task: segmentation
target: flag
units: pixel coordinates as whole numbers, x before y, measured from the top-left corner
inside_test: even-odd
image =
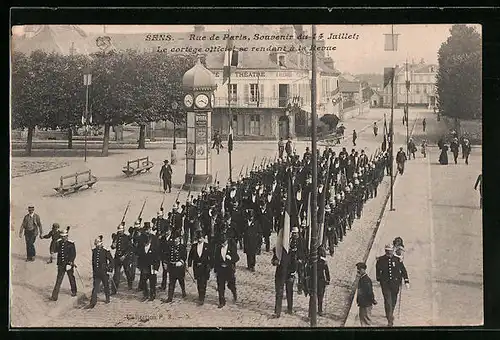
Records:
[[[283,251],[288,253],[289,249],[290,233],[291,227],[297,223],[297,218],[295,202],[295,197],[293,188],[292,183],[291,172],[292,171],[288,170],[285,175],[287,187],[287,197],[285,205],[284,217],[277,236],[276,247],[276,255],[279,261],[281,262]]]
[[[383,87],[385,88],[390,82],[391,84],[394,76],[394,68],[392,67],[387,67],[385,68],[384,69],[384,83]]]
[[[228,152],[231,153],[233,149],[233,132],[231,122],[230,123],[229,129],[228,142]]]
[[[232,39],[228,39],[227,42],[226,49],[224,53],[223,79],[223,83],[224,85],[229,78],[232,70],[231,69],[232,67],[236,67],[238,64],[238,52],[234,46],[234,43]]]
[[[386,51],[397,51],[398,43],[398,35],[400,34],[384,34],[385,38],[385,42],[384,49]]]

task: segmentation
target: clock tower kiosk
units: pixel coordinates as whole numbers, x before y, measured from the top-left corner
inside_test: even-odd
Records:
[[[199,191],[207,185],[208,187],[212,182],[212,165],[210,141],[211,141],[211,116],[214,104],[214,91],[216,88],[215,75],[202,65],[200,58],[196,65],[185,73],[183,77],[183,89],[186,93],[183,100],[183,105],[185,106],[187,114],[186,125],[186,167],[185,182],[183,186],[183,190]]]

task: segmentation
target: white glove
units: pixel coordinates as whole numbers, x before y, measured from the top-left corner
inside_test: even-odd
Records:
[[[68,264],[66,266],[66,271],[68,271],[72,269],[72,265]]]
[[[157,271],[153,269],[152,268],[151,273],[152,275],[156,275],[157,273]]]
[[[229,260],[231,260],[231,256],[230,255],[226,255],[226,259]]]
[[[181,267],[182,266],[182,262],[178,261],[178,263],[177,261],[175,265],[177,266],[175,267]]]
[[[164,270],[167,270],[167,264],[166,263],[162,263],[162,266]]]
[[[406,288],[409,289],[410,288],[410,284],[409,283],[405,283]]]

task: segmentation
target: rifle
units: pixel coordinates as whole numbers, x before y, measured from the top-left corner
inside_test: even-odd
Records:
[[[176,198],[175,202],[177,202],[179,198],[180,194],[182,190],[182,187],[181,187],[178,192]]]
[[[207,176],[205,186],[203,187],[203,191],[206,191],[208,185],[209,177],[210,176]]]
[[[187,194],[187,199],[189,199],[191,192],[191,188],[193,181],[194,177],[191,177],[191,181],[189,187],[188,196]]]
[[[244,166],[243,164],[242,166],[238,177],[239,179],[242,175],[243,170]]]
[[[259,168],[262,168],[263,165],[265,160],[265,156],[264,158],[262,158]]]
[[[147,202],[147,197],[144,202],[140,212],[138,216],[137,220],[138,222],[141,218],[146,202]]]
[[[165,198],[165,195],[163,195],[163,197],[160,207],[160,211],[164,210],[163,209],[164,202]]]
[[[253,163],[252,164],[251,171],[255,170],[254,169],[255,162],[256,158],[256,156],[254,156]]]
[[[217,183],[218,171],[217,171],[215,176],[214,183],[215,185]]]
[[[120,224],[124,222],[125,220],[126,215],[128,211],[131,201],[129,201],[126,208],[121,220]]]
[[[245,177],[248,177],[248,164],[247,164],[245,172]]]

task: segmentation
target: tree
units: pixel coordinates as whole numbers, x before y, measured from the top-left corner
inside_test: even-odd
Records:
[[[336,127],[339,121],[339,119],[336,115],[330,114],[324,114],[320,119],[320,121],[327,125],[330,131],[334,130]]]
[[[439,68],[437,78],[437,92],[439,99],[439,107],[440,113],[449,117],[453,117],[458,124],[458,119],[465,119],[478,118],[482,115],[481,108],[481,98],[482,94],[481,83],[482,54],[481,49],[481,37],[475,28],[460,24],[451,26],[449,39],[441,45],[438,54],[438,58]]]

